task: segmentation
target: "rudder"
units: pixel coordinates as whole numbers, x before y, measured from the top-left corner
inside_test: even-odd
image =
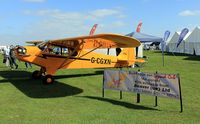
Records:
[[[130,64],[128,65],[133,65],[135,62],[135,58],[136,60],[135,55],[135,48],[124,48],[120,53],[118,56],[118,60],[121,61],[126,61]]]

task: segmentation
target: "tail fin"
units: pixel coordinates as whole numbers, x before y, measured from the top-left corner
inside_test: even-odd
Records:
[[[96,30],[96,29],[98,25],[99,24],[94,24],[91,30],[90,31],[89,35],[93,35]]]
[[[141,20],[137,27],[136,32],[140,32],[142,24]]]
[[[136,59],[135,48],[124,48],[117,57],[118,59],[118,61],[124,61],[128,62],[129,67],[130,66],[134,64],[135,64],[135,62],[143,63],[146,62],[142,59]]]
[[[135,61],[133,60],[137,59],[135,57],[135,48],[125,48],[120,52],[121,53],[117,56],[119,61],[126,61],[131,65],[133,65]]]

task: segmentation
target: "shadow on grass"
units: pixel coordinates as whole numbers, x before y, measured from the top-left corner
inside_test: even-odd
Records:
[[[164,55],[167,56],[192,56],[184,53],[176,53],[168,52],[164,52]],[[162,54],[162,51],[154,51],[154,53],[158,53]]]
[[[165,55],[170,56],[179,56],[184,57],[183,60],[196,61],[200,61],[200,56],[191,55],[182,53],[173,53],[175,54],[169,53],[165,53]]]
[[[121,101],[114,100],[106,98],[91,96],[80,96],[80,97],[92,99],[101,101],[106,102],[108,102],[114,105],[122,106],[130,109],[145,110],[157,110],[158,112],[158,109],[146,107],[145,106],[137,105],[125,102]]]
[[[55,81],[55,83],[51,85],[43,85],[41,80],[34,80],[30,78],[31,74],[30,72],[22,71],[0,71],[0,76],[4,78],[3,80],[0,80],[0,84],[3,83],[11,83],[22,92],[26,95],[32,98],[52,98],[61,97],[70,96],[82,93],[83,91],[82,89],[68,85],[68,84],[61,83],[57,81]]]
[[[200,56],[186,56],[188,57],[183,59],[185,60],[196,61],[200,61]]]
[[[83,77],[88,76],[102,75],[103,73],[103,69],[102,71],[100,70],[96,71],[95,72],[95,73],[79,74],[75,74],[67,75],[57,75],[53,77],[56,79],[69,78]]]
[[[164,55],[167,56],[181,56],[186,58],[183,58],[183,60],[196,61],[200,61],[200,56],[197,56],[183,53],[174,53],[168,52],[164,52]],[[156,51],[153,53],[158,53],[162,54],[162,52],[160,51]]]

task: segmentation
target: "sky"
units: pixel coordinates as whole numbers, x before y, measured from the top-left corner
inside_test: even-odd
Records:
[[[200,26],[200,0],[0,0],[0,45],[24,45],[25,41],[40,40],[45,40],[62,38],[79,36],[84,35],[88,35],[90,30],[94,24],[99,24],[95,33],[115,33],[124,35],[136,30],[137,25],[141,20],[143,23],[141,30],[142,33],[148,34],[160,37],[163,37],[164,31],[169,30],[173,35],[175,31],[179,31],[186,27],[191,31],[197,26]]]

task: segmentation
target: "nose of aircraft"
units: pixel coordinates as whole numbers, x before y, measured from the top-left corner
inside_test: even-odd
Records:
[[[15,49],[15,51],[18,53],[16,54],[25,55],[27,51],[25,47],[21,46],[17,46]]]

